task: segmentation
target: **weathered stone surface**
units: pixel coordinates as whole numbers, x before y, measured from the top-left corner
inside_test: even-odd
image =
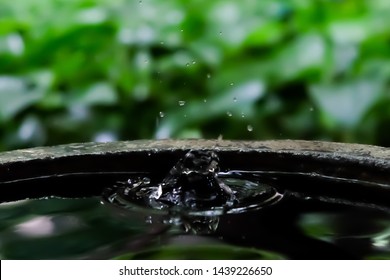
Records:
[[[82,155],[90,154],[123,153],[129,153],[139,151],[150,151],[155,152],[164,151],[196,149],[209,149],[219,151],[235,151],[239,152],[246,151],[260,151],[264,150],[281,153],[292,153],[296,154],[300,153],[304,154],[311,153],[325,154],[334,153],[341,156],[352,157],[356,157],[375,158],[375,160],[382,160],[385,162],[390,160],[390,149],[374,146],[365,145],[315,141],[289,140],[265,141],[240,141],[218,140],[205,140],[198,139],[194,140],[141,140],[105,143],[82,143],[63,145],[48,147],[42,147],[12,151],[0,153],[0,164],[21,161],[49,158],[53,158]]]
[[[221,169],[268,170],[287,172],[298,172],[315,175],[322,175],[371,182],[388,189],[390,181],[390,149],[374,146],[326,142],[285,140],[281,141],[238,141],[216,140],[139,140],[132,141],[105,143],[85,143],[62,145],[50,147],[41,147],[0,153],[0,201],[12,199],[45,195],[64,195],[74,191],[74,196],[98,194],[106,183],[110,173],[151,172],[165,174],[174,163],[186,152],[191,149],[212,150],[217,152],[221,160]],[[64,191],[60,186],[63,180],[79,174],[78,178],[92,173],[96,179],[93,183],[86,180],[69,180],[67,184],[68,192]],[[58,178],[50,184],[42,185],[44,178]],[[10,188],[15,188],[11,193]]]
[[[386,166],[390,164],[390,149],[376,146],[329,142],[313,141],[291,140],[265,141],[240,141],[218,140],[205,140],[198,139],[194,140],[142,140],[102,143],[80,143],[46,147],[40,147],[6,152],[0,153],[0,164],[40,159],[51,159],[65,157],[84,155],[96,155],[141,152],[151,152],[155,153],[169,151],[196,149],[206,149],[218,151],[253,152],[253,151],[260,152],[264,151],[277,153],[298,154],[306,155],[313,154],[323,157],[341,157],[365,160],[373,160]]]

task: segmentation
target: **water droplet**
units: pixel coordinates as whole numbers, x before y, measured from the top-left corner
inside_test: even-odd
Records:
[[[184,106],[186,102],[186,101],[181,100],[179,101],[178,102],[179,106]]]
[[[228,117],[232,117],[232,113],[229,111],[226,112],[226,113]]]
[[[235,96],[233,99],[233,102],[237,102],[237,98]]]
[[[242,118],[245,118],[246,116],[244,112],[242,112],[241,115]]]
[[[142,0],[139,0],[139,4],[141,5],[142,4]]]
[[[171,217],[168,219],[163,221],[164,223],[178,226],[182,224],[182,219],[181,221],[180,217]]]
[[[312,107],[309,109],[312,113],[314,110],[314,108]]]
[[[207,99],[203,99],[203,102],[206,103],[207,103]]]
[[[161,41],[160,44],[163,45],[165,44],[164,41]]]
[[[187,116],[188,115],[184,114],[184,118],[187,118]]]
[[[247,125],[247,129],[250,133],[251,131],[252,133],[253,129],[252,125]]]
[[[209,79],[211,78],[211,74],[209,72],[207,75],[208,80]]]
[[[164,112],[160,111],[159,114],[159,115],[162,119],[165,115]]]
[[[185,30],[181,29],[180,32],[183,32]]]
[[[233,86],[234,85],[233,81],[231,84],[230,82],[230,86]]]
[[[145,184],[150,184],[151,181],[149,177],[145,177],[142,179],[142,183]]]
[[[146,65],[149,61],[148,60],[144,60],[144,62]]]
[[[192,64],[196,64],[196,61],[192,61]]]
[[[145,223],[150,224],[152,224],[153,220],[152,222],[152,216],[146,216],[145,219]]]
[[[189,67],[190,65],[190,63],[186,63],[186,66]]]
[[[220,30],[219,35],[222,35],[224,33],[221,31]]]

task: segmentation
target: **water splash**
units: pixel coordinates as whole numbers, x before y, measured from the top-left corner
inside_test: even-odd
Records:
[[[123,208],[140,210],[163,216],[162,222],[178,224],[180,220],[186,231],[190,230],[198,232],[208,231],[218,226],[218,217],[225,214],[232,214],[241,213],[252,210],[257,210],[277,202],[283,197],[274,187],[263,183],[256,176],[250,177],[247,173],[244,177],[239,171],[220,172],[219,156],[214,151],[191,150],[174,165],[162,180],[146,176],[136,176],[123,182],[118,182],[113,186],[106,189],[103,194],[103,201]],[[205,225],[202,230],[201,224]]]

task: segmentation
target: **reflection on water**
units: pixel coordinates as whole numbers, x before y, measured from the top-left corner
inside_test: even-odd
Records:
[[[9,205],[5,204],[1,205],[0,215],[1,219],[1,254],[3,258],[20,259],[28,258],[39,259],[64,258],[80,256],[85,253],[106,244],[111,240],[119,240],[134,230],[123,225],[117,226],[110,218],[109,213],[99,205],[99,201],[95,199],[72,200],[66,199],[49,199],[45,200],[28,200]]]
[[[388,185],[312,174],[265,171],[220,171],[218,155],[214,152],[206,151],[190,151],[172,167],[161,179],[147,173],[139,174],[132,173],[125,182],[115,176],[114,185],[108,185],[102,196],[79,199],[50,198],[38,200],[29,200],[0,204],[0,258],[5,259],[105,259],[113,258],[130,259],[336,259],[390,259],[390,213]],[[92,173],[71,175],[66,182],[85,182],[92,184],[101,178]],[[50,176],[34,182],[50,184]]]
[[[141,212],[124,212],[115,207],[100,204],[100,198],[27,200],[16,203],[0,205],[0,253],[2,259],[61,259],[76,258],[101,259],[122,257],[127,258],[175,259],[186,258],[206,259],[213,258],[245,258],[259,259],[263,258],[316,259],[358,259],[381,258],[390,259],[390,213],[366,207],[332,203],[310,199],[303,199],[294,195],[286,195],[282,201],[272,206],[255,211],[231,215],[223,215],[218,218],[218,222],[209,221],[214,230],[207,233],[192,231],[188,231],[174,224],[164,224]],[[205,222],[200,219],[199,224],[203,226]]]

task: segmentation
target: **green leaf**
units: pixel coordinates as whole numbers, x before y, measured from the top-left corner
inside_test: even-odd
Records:
[[[275,75],[281,80],[291,80],[300,76],[310,70],[314,70],[319,71],[324,66],[326,55],[325,57],[326,49],[324,38],[320,34],[312,33],[302,35],[289,44],[276,55],[274,65]]]
[[[311,97],[319,109],[334,120],[339,125],[349,128],[353,128],[357,126],[366,112],[372,107],[382,94],[382,84],[372,80],[358,80],[354,81],[350,81],[338,84],[320,84],[311,86],[309,92]]]
[[[112,105],[116,103],[117,101],[117,96],[115,91],[113,87],[108,83],[104,82],[101,82],[90,85],[77,99],[77,102],[86,105]]]
[[[9,76],[0,76],[0,121],[7,121],[26,108],[38,102],[42,97],[43,99],[45,93],[41,88],[36,88],[30,89],[26,84],[25,80],[17,77]]]

